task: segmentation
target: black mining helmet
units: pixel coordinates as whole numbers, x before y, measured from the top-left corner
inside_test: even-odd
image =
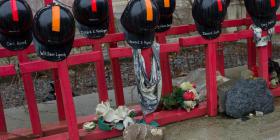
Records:
[[[273,27],[276,23],[276,12],[279,7],[279,0],[245,0],[245,5],[248,13],[251,17],[255,25],[259,27],[263,30],[267,30]]]
[[[108,0],[75,0],[73,4],[73,14],[77,22],[77,25],[80,32],[85,37],[94,39],[101,38],[105,36],[108,30],[109,24],[109,7]]]
[[[229,0],[195,0],[192,7],[192,14],[198,31],[201,36],[206,39],[213,39],[218,38],[221,32],[221,24],[224,20],[227,12],[227,8],[229,4]]]
[[[171,27],[173,20],[173,14],[175,10],[176,4],[176,0],[153,0],[156,2],[160,13],[160,17],[159,24],[156,29],[156,32],[162,32],[167,31]]]
[[[127,43],[132,47],[136,49],[142,49],[151,47],[154,41],[155,33],[155,29],[158,25],[159,21],[159,11],[157,6],[155,2],[151,0],[131,0],[127,5],[121,17],[121,24],[123,27]]]
[[[32,41],[32,31],[33,17],[31,8],[25,0],[0,0],[0,42],[3,47],[9,50],[13,51],[26,49],[31,43]]]
[[[34,42],[36,49],[37,55],[43,59],[50,61],[60,61],[64,60],[68,56],[71,51],[73,42],[74,42],[75,32],[75,21],[73,16],[70,11],[66,8],[62,6],[54,4],[51,4],[39,10],[36,14],[34,18],[33,34],[34,38]]]

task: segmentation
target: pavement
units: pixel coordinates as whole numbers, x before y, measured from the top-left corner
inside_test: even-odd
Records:
[[[239,119],[231,119],[226,117],[222,115],[215,117],[210,117],[206,116],[194,119],[184,121],[172,124],[165,126],[165,130],[164,132],[166,140],[279,140],[280,138],[280,98],[275,98],[275,110],[273,113],[266,115],[262,117],[254,117],[246,121],[242,121]],[[28,113],[26,106],[21,107],[6,109],[5,112],[7,122],[8,130],[11,130],[21,128],[30,128]],[[76,109],[76,114],[79,116],[84,116],[89,115],[95,113],[95,108],[98,102],[98,96],[96,92],[91,94],[77,97],[74,98]],[[56,103],[55,101],[52,101],[41,104],[38,104],[42,124],[43,123],[48,123],[57,121]],[[124,88],[125,99],[128,104],[134,104],[138,102],[136,91],[136,88],[133,86]],[[239,77],[240,73],[246,66],[233,68],[225,70],[227,77]],[[111,104],[115,106],[114,97],[114,91],[109,91],[109,96]],[[174,83],[182,78],[174,79]],[[119,140],[122,138],[116,138],[112,140]]]

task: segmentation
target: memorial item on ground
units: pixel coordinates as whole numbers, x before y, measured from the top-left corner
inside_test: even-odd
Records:
[[[141,124],[133,124],[126,128],[123,132],[123,139],[126,140],[163,140],[164,138],[164,128],[157,128],[149,125]]]
[[[255,113],[256,111],[261,112],[264,114],[266,114],[270,113],[274,111],[274,98],[268,88],[265,80],[258,78],[254,80],[248,79],[247,80],[243,79],[237,81],[232,88],[231,88],[224,94],[226,95],[225,100],[225,113],[229,116],[233,117],[234,118],[242,118],[247,116],[251,113]]]
[[[108,131],[113,129],[122,130],[130,125],[135,123],[135,121],[133,119],[136,115],[135,111],[132,109],[130,109],[125,106],[120,106],[116,109],[114,109],[111,107],[109,102],[102,102],[96,106],[96,114],[98,118],[98,126],[101,130]]]
[[[168,95],[163,97],[161,103],[162,101],[162,108],[165,110],[170,110],[182,108],[189,112],[197,106],[199,105],[200,96],[196,89],[196,85],[189,82],[182,82],[179,87],[174,87],[172,94]]]

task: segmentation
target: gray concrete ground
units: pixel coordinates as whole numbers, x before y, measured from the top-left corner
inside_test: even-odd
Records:
[[[239,119],[231,119],[220,115],[214,118],[205,116],[205,117],[198,118],[184,121],[165,126],[165,139],[168,140],[279,140],[280,138],[280,98],[277,98],[275,103],[276,107],[275,112],[269,114],[262,117],[254,117],[247,121],[242,121]],[[10,130],[26,127],[30,127],[28,115],[26,107],[21,107],[19,108],[13,108],[5,110],[8,128]],[[98,102],[97,93],[92,94],[78,97],[75,97],[75,102],[77,115],[82,116],[91,114],[95,112],[95,107]],[[56,105],[55,101],[51,101],[43,104],[38,104],[39,108],[42,122],[45,123],[53,122],[57,120]],[[137,102],[137,95],[134,87],[128,87],[124,89],[126,100],[129,104],[133,104]],[[245,69],[245,66],[226,70],[228,77],[239,77],[239,74],[242,69]],[[110,99],[113,99],[114,93],[113,91],[109,91]],[[122,138],[116,138],[113,140],[119,140]],[[111,104],[115,104],[113,100]]]

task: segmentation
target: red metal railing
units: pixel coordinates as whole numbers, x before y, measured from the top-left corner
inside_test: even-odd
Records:
[[[11,132],[17,136],[5,133],[1,135],[7,138],[14,139],[21,139],[18,136],[24,136],[29,138],[33,138],[41,136],[48,136],[40,139],[68,139],[75,140],[80,138],[83,139],[103,139],[121,135],[121,132],[115,131],[104,132],[98,129],[90,133],[84,132],[81,128],[81,124],[87,121],[96,120],[95,115],[76,118],[68,70],[68,66],[94,62],[96,67],[98,86],[99,100],[104,101],[108,99],[108,94],[105,80],[104,63],[101,44],[106,43],[110,43],[109,53],[112,66],[114,88],[115,90],[115,98],[117,105],[121,105],[125,104],[119,62],[118,58],[131,57],[132,53],[130,48],[118,48],[117,42],[124,41],[124,35],[121,33],[115,33],[113,14],[112,1],[109,0],[110,6],[110,21],[109,34],[104,38],[96,40],[92,40],[83,38],[75,40],[73,47],[80,47],[89,45],[93,46],[93,51],[81,54],[71,56],[65,61],[54,63],[41,60],[33,61],[28,60],[27,55],[36,51],[32,45],[27,49],[23,51],[13,52],[0,48],[0,58],[14,56],[18,56],[20,67],[20,71],[22,76],[30,117],[33,132],[25,129]],[[217,89],[215,74],[217,67],[223,73],[224,68],[223,63],[223,54],[221,50],[217,53],[218,42],[230,42],[244,39],[248,39],[248,66],[251,68],[256,65],[256,51],[259,56],[259,75],[268,81],[268,69],[267,62],[270,55],[271,43],[266,47],[255,49],[252,39],[253,35],[251,30],[245,30],[234,33],[223,34],[217,39],[209,41],[205,40],[199,36],[183,38],[179,38],[179,43],[172,43],[166,44],[166,37],[170,35],[177,35],[196,31],[195,25],[185,25],[172,28],[166,32],[157,34],[156,38],[161,45],[161,54],[160,52],[163,82],[163,95],[171,93],[172,89],[172,80],[168,54],[171,52],[179,52],[179,46],[186,47],[198,45],[206,45],[206,56],[207,94],[208,98],[207,102],[203,103],[197,108],[189,112],[181,110],[167,111],[160,111],[148,116],[148,119],[158,121],[161,126],[170,123],[201,116],[207,114],[211,116],[216,116],[217,110]],[[53,79],[55,82],[55,87],[57,98],[57,105],[60,122],[56,124],[41,126],[40,120],[35,98],[34,87],[32,80],[31,73],[51,69],[53,70]],[[248,18],[236,20],[228,20],[223,23],[223,27],[251,26],[252,21]],[[16,71],[13,65],[0,66],[0,76],[16,75]],[[0,132],[7,132],[2,102],[0,102]],[[150,73],[150,61],[151,49],[143,50],[143,55],[146,60],[146,64],[147,72]],[[280,90],[276,88],[273,92],[275,96],[280,96]],[[280,32],[279,26],[276,26],[276,33]],[[138,111],[140,116],[139,106],[133,107]],[[45,0],[46,5],[53,0]],[[68,127],[68,133],[62,133],[67,131]],[[216,62],[218,57],[219,63]]]

